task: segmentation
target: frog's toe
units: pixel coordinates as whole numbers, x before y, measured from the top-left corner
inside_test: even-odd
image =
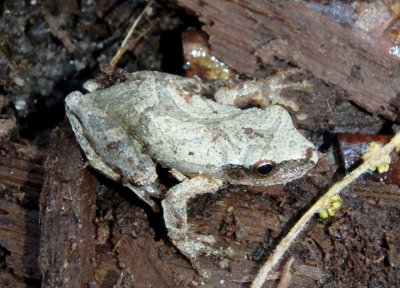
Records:
[[[190,258],[197,257],[201,255],[221,257],[233,257],[234,253],[230,247],[226,248],[217,248],[209,244],[209,239],[204,243],[204,237],[202,234],[201,239],[197,238],[198,239],[192,239],[184,241],[180,241],[177,243],[175,243],[179,250],[186,256]]]
[[[189,259],[193,267],[199,274],[202,278],[207,278],[207,273],[202,267],[199,263],[199,257],[203,255],[216,257],[220,259],[232,258],[234,256],[234,252],[231,247],[225,248],[218,248],[211,246],[215,244],[215,240],[213,236],[210,236],[197,234],[195,235],[191,235],[192,237],[187,236],[184,240],[173,241],[175,246],[179,249],[179,251]]]

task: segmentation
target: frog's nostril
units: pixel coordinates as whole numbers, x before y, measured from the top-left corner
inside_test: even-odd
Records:
[[[270,161],[260,161],[253,165],[253,171],[255,171],[258,175],[262,176],[266,176],[267,175],[273,170],[274,166],[272,162]]]

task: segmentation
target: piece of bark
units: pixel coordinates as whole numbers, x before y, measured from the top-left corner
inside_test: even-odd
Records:
[[[18,193],[18,192],[30,194],[27,196],[38,197],[42,186],[44,169],[43,168],[43,164],[46,154],[43,150],[33,145],[8,142],[5,141],[4,144],[0,144],[1,147],[0,152],[0,184],[3,185],[13,192]]]
[[[5,271],[1,271],[0,274],[0,287],[4,287],[21,288],[33,287],[32,286],[27,285],[23,279],[18,279],[18,277],[16,277],[10,272]]]
[[[6,266],[10,269],[12,269],[15,275],[29,279],[39,280],[41,276],[37,261],[40,235],[38,213],[38,211],[25,209],[18,204],[3,200],[0,200],[0,245],[10,253],[5,258]]]
[[[92,174],[84,168],[82,156],[72,132],[68,126],[64,124],[60,128],[53,131],[51,138],[49,155],[45,165],[46,169],[44,184],[40,199],[40,204],[42,231],[39,262],[43,274],[42,287],[87,287],[92,279],[93,266],[92,262],[95,257],[95,227],[94,223],[96,191],[97,182]]]
[[[264,76],[259,64],[272,65],[274,59],[280,59],[294,64],[313,73],[315,77],[319,78],[328,83],[336,85],[347,91],[350,99],[370,112],[379,114],[390,120],[398,120],[398,108],[400,104],[400,82],[399,59],[384,50],[387,46],[372,40],[347,28],[324,15],[312,10],[293,0],[276,1],[266,0],[262,1],[192,0],[179,0],[180,5],[198,14],[200,21],[204,23],[203,30],[209,34],[209,41],[213,54],[225,63],[239,71],[253,75]]]
[[[30,282],[32,284],[40,281],[41,275],[37,259],[39,252],[40,231],[39,220],[39,213],[37,205],[43,177],[43,164],[46,153],[41,149],[28,143],[15,143],[4,139],[0,143],[0,184],[1,190],[0,211],[0,244],[2,255],[4,269],[1,273],[0,280],[0,287],[29,287],[26,283]]]
[[[124,283],[123,287],[171,287],[174,280],[177,267],[183,267],[187,269],[179,269],[179,275],[185,279],[197,278],[196,274],[191,268],[189,263],[178,254],[174,253],[170,246],[164,245],[164,241],[155,241],[154,233],[149,224],[149,220],[144,212],[144,210],[138,207],[133,207],[122,203],[114,212],[116,220],[116,224],[112,230],[112,240],[117,257],[119,266],[125,268],[121,275],[125,275]]]

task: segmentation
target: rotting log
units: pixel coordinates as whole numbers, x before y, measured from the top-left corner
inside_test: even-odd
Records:
[[[3,268],[0,274],[0,287],[28,287],[28,283],[40,283],[41,275],[37,259],[39,252],[40,231],[39,218],[39,211],[37,205],[43,179],[43,164],[46,154],[42,149],[34,145],[27,143],[18,143],[5,140],[0,141],[0,189],[1,193],[0,206],[0,253],[3,260]]]
[[[210,46],[214,55],[227,64],[239,71],[258,76],[263,76],[263,66],[273,65],[273,59],[279,59],[293,64],[311,72],[314,76],[321,79],[327,83],[336,85],[345,90],[348,94],[350,100],[372,113],[376,113],[392,121],[399,120],[398,108],[400,104],[400,59],[388,53],[387,44],[381,43],[382,39],[374,40],[350,29],[319,13],[293,0],[274,1],[270,0],[257,1],[245,0],[236,1],[218,0],[178,0],[179,4],[189,10],[199,15],[199,20],[204,23],[202,30],[208,33]]]
[[[0,200],[0,246],[8,251],[10,253],[5,258],[5,263],[8,268],[12,270],[14,275],[28,279],[35,280],[39,280],[41,276],[37,261],[39,242],[40,236],[38,211],[26,209],[19,205],[5,200]],[[3,278],[0,282],[0,287],[4,287],[2,284]]]
[[[83,161],[81,153],[76,145],[73,133],[65,124],[52,132],[49,155],[45,165],[46,172],[43,187],[40,198],[41,223],[42,225],[39,264],[43,274],[42,287],[87,287],[92,280],[93,261],[95,257],[95,203],[97,182],[91,172],[83,168]]]

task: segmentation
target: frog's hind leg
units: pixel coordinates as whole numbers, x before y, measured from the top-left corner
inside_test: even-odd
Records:
[[[123,123],[108,115],[106,109],[102,109],[90,95],[83,95],[77,91],[70,94],[66,99],[66,113],[70,121],[72,128],[81,147],[89,161],[90,165],[107,177],[128,187],[155,210],[158,210],[158,206],[150,197],[162,197],[162,186],[159,184],[155,164],[149,155],[142,153],[143,147],[141,143],[129,134]],[[81,109],[82,102],[88,104],[91,109]]]
[[[156,181],[150,185],[145,186],[141,187],[133,185],[129,183],[124,184],[125,187],[127,187],[136,194],[139,198],[145,202],[151,207],[154,212],[160,212],[160,207],[151,197],[159,199],[162,197],[165,190],[165,187],[159,183],[158,178],[157,181]]]
[[[230,253],[224,250],[216,249],[211,246],[215,240],[212,236],[208,236],[191,233],[189,232],[187,220],[187,204],[190,199],[197,195],[216,192],[223,184],[223,180],[212,179],[202,176],[197,176],[197,177],[187,180],[171,188],[167,193],[165,198],[162,202],[165,223],[168,230],[168,235],[174,244],[191,262],[193,266],[202,276],[206,276],[199,265],[197,260],[198,256],[202,254],[220,256],[226,256]]]
[[[148,193],[149,189],[152,190],[154,190],[149,187],[137,187],[128,183],[123,185],[128,188],[135,193],[135,195],[148,204],[154,212],[159,212],[160,210],[159,205],[150,197],[160,198],[158,194],[154,195]]]

